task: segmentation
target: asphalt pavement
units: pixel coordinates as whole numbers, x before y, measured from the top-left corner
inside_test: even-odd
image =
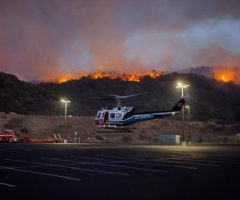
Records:
[[[18,198],[36,200],[73,200],[77,199],[92,200],[135,200],[162,200],[189,199],[193,200],[214,199],[224,199],[229,200],[236,199],[240,199],[239,187],[240,173],[240,145],[200,146],[178,146],[144,145],[136,144],[132,145],[112,144],[84,144],[80,143],[76,144],[46,144],[26,143],[22,144],[14,143],[0,143],[0,200],[10,200]]]

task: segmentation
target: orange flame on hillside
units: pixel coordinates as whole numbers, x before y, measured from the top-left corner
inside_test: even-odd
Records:
[[[90,78],[95,79],[104,78],[117,79],[117,78],[121,79],[125,81],[134,81],[138,82],[144,77],[148,76],[152,78],[156,78],[165,74],[162,72],[153,71],[149,72],[133,73],[125,73],[121,74],[113,73],[97,72],[88,76],[90,76]]]
[[[88,73],[84,72],[76,74],[69,73],[65,74],[58,79],[57,82],[60,83],[66,82],[70,80],[77,80],[86,77],[93,79],[109,78],[110,79],[120,79],[124,81],[131,81],[138,82],[142,80],[145,77],[157,78],[164,75],[164,72],[161,72],[153,70],[153,71],[138,72],[132,73],[119,73],[111,72],[113,73],[104,72],[100,72],[100,71],[93,73]],[[224,82],[228,82],[233,81],[237,83],[240,83],[240,78],[238,78],[237,74],[239,74],[240,76],[240,69],[236,68],[224,67],[220,67],[213,69],[212,74],[212,75],[217,81]]]
[[[71,77],[65,76],[63,76],[59,78],[57,82],[60,83],[61,83],[71,80]]]
[[[234,73],[233,69],[227,68],[219,68],[213,71],[214,78],[218,81],[223,82],[227,82],[234,81]]]
[[[94,79],[108,78],[113,79],[120,79],[124,81],[133,81],[138,82],[143,78],[147,76],[151,77],[152,78],[156,78],[161,76],[165,74],[154,70],[149,72],[130,73],[124,73],[120,74],[116,73],[98,72],[97,72],[87,75],[87,77]],[[58,79],[58,83],[62,83],[70,80],[74,78],[70,75],[66,75],[64,76],[63,76]],[[82,78],[84,76],[79,76],[78,79]],[[75,77],[74,79],[76,79]]]

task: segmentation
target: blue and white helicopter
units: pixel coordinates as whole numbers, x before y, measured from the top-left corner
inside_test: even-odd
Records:
[[[116,107],[112,109],[105,109],[103,108],[97,112],[97,115],[94,120],[98,127],[111,129],[120,130],[128,130],[127,126],[134,124],[141,121],[152,120],[152,119],[168,117],[173,116],[179,114],[179,113],[183,106],[185,102],[184,98],[182,98],[178,101],[176,105],[169,110],[164,111],[144,112],[136,113],[134,107],[127,107],[121,106],[121,99],[135,96],[143,94],[144,93],[139,93],[137,94],[129,95],[125,96],[115,95],[109,95],[113,97],[117,100],[117,107]]]

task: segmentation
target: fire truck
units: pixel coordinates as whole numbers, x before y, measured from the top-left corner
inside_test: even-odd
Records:
[[[14,133],[14,131],[12,130],[4,130],[2,134],[0,134],[0,142],[17,142],[18,140],[18,139]]]
[[[19,137],[15,135],[14,130],[4,130],[2,134],[0,134],[0,142],[8,142],[19,143],[30,142],[34,143],[32,142],[39,143],[58,143],[61,141],[56,138],[31,138],[28,136],[19,136]]]

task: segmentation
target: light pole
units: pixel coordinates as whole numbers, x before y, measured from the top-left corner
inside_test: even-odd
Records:
[[[190,106],[185,106],[185,107],[188,111],[188,121],[189,135],[189,143],[191,141],[190,128],[190,119],[191,121],[190,116]]]
[[[181,88],[181,95],[182,99],[184,96],[183,92],[183,88],[186,88],[190,86],[191,85],[184,85],[181,83],[177,83],[177,87],[175,88]]]
[[[181,83],[177,83],[177,87],[175,88],[181,88],[181,98],[184,98],[184,94],[183,89],[188,87],[191,85],[184,85]],[[184,109],[182,109],[182,118],[183,124],[184,122]],[[184,124],[183,125],[183,136],[182,141],[185,142],[184,131]]]
[[[190,123],[190,106],[185,106],[185,107],[188,111],[188,119]]]
[[[66,124],[67,110],[67,104],[71,102],[66,100],[61,99],[61,103],[62,101],[65,105],[65,140],[66,138]]]

